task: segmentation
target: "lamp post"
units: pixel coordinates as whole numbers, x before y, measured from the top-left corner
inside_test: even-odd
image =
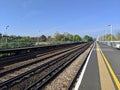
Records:
[[[8,45],[7,44],[7,30],[9,27],[9,25],[8,25],[5,27],[6,31],[6,49]]]
[[[40,29],[38,32],[38,40],[37,41],[39,46],[40,42]]]
[[[9,25],[6,26],[6,32],[9,27]],[[7,32],[6,34],[6,45],[7,43]]]
[[[106,33],[104,29],[104,41],[106,41]]]
[[[107,25],[110,27],[111,33],[111,43],[112,41],[112,25]]]

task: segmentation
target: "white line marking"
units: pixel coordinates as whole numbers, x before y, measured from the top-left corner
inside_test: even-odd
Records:
[[[85,64],[81,73],[77,82],[75,86],[75,90],[78,90],[80,86],[82,80],[86,69],[88,63],[92,52],[94,47],[95,47],[95,42],[94,45],[88,56],[87,60]]]

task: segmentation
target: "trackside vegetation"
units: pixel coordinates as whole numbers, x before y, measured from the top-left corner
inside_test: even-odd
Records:
[[[60,44],[61,43],[72,42],[87,41],[85,42],[93,41],[93,38],[90,36],[86,35],[83,37],[82,37],[77,34],[74,35],[69,33],[63,33],[63,34],[56,32],[53,36],[49,36],[41,35],[36,37],[24,36],[8,35],[7,35],[0,33],[0,49],[14,48],[25,47],[33,46],[38,45],[52,44],[56,43]]]

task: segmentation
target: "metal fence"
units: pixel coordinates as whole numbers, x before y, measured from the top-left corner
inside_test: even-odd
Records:
[[[64,41],[66,42],[60,41],[56,41],[58,42],[9,42],[7,43],[3,42],[5,43],[0,43],[0,50],[5,49],[18,48],[29,47],[36,46],[40,46],[53,45],[62,44],[73,43],[73,41]]]
[[[15,48],[28,47],[36,45],[35,44],[35,42],[9,42],[7,43],[0,43],[0,49],[6,49]]]
[[[119,48],[120,50],[120,41],[98,41],[101,43],[105,44],[114,48]]]

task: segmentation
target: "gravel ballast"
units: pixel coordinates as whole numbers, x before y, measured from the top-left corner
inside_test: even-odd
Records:
[[[87,55],[92,47],[92,45],[82,54],[73,62],[72,63],[71,65],[70,65],[61,73],[52,81],[46,86],[42,89],[45,90],[66,90],[69,85],[71,80],[72,80],[74,76],[77,72],[79,69],[81,65],[85,59]]]

